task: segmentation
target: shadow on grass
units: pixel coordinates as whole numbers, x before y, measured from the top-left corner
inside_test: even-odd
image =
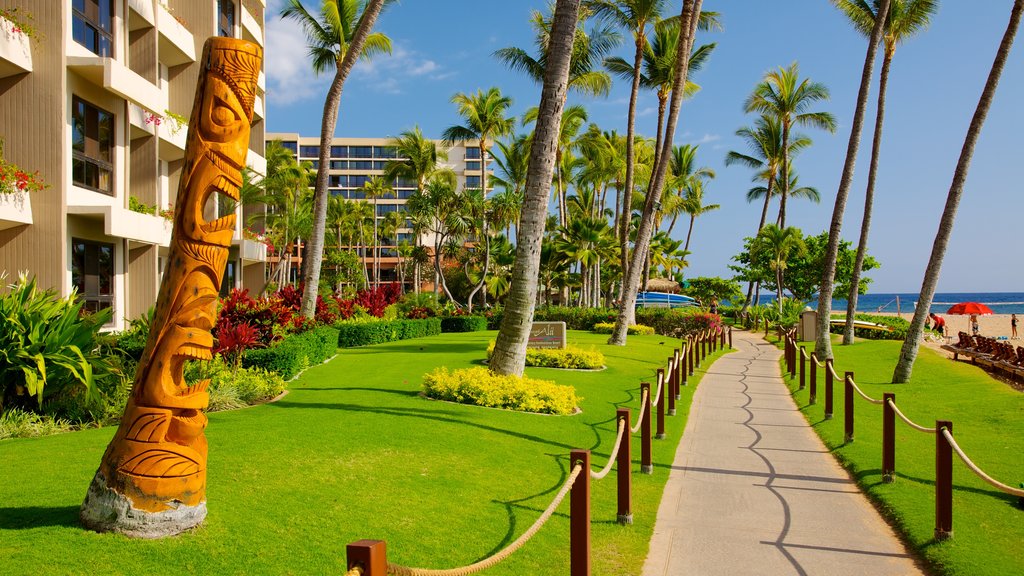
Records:
[[[579,447],[552,441],[541,437],[454,418],[439,416],[438,411],[409,408],[393,408],[370,407],[359,405],[336,403],[307,403],[283,401],[266,405],[273,408],[325,409],[361,413],[373,413],[390,416],[418,418],[467,426],[514,437],[533,442],[570,450],[576,449]]]
[[[568,475],[566,468],[568,461],[568,454],[549,454],[545,455],[552,457],[559,467],[560,473],[558,481],[553,485],[537,493],[519,499],[504,501],[494,500],[493,502],[504,505],[508,516],[508,529],[504,537],[490,550],[474,562],[478,562],[495,554],[507,546],[514,540],[513,536],[516,532],[517,523],[516,508],[538,512],[542,512],[546,508],[547,504],[541,509],[522,505],[521,503],[555,493],[560,490]],[[560,514],[565,518],[569,515]],[[553,516],[560,516],[556,512]]]
[[[17,530],[56,526],[60,526],[76,528],[80,527],[79,518],[80,505],[73,506],[45,507],[26,507],[20,508],[0,507],[0,530]]]
[[[399,345],[394,345],[390,343],[343,349],[348,353],[362,355],[381,354],[399,352],[415,353],[420,352],[447,353],[454,354],[470,352],[486,353],[486,346],[479,343],[452,343],[448,342],[442,343],[433,342],[433,343],[424,342]]]

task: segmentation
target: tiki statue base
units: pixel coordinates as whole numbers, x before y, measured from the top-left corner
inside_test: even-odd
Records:
[[[205,501],[195,506],[180,504],[162,512],[149,512],[133,508],[130,500],[124,496],[109,488],[102,474],[98,471],[89,487],[87,495],[80,509],[80,520],[86,528],[99,532],[114,532],[135,538],[153,539],[176,535],[196,527],[203,522],[207,514],[207,509]]]

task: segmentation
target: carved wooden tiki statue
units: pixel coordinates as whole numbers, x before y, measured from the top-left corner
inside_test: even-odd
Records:
[[[262,50],[257,45],[241,40],[217,37],[206,41],[188,133],[184,164],[179,186],[169,257],[157,301],[155,317],[120,427],[107,449],[80,510],[84,526],[99,531],[114,531],[137,537],[153,538],[175,534],[200,524],[206,516],[205,494],[207,453],[205,409],[209,403],[208,380],[189,386],[183,380],[183,365],[190,360],[210,360],[219,291],[235,226],[235,215],[211,220],[207,204],[216,193],[239,200],[240,170],[245,164]]]

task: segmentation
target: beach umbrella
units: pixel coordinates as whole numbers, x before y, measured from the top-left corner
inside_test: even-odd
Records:
[[[975,302],[962,302],[954,305],[948,309],[946,313],[952,315],[990,315],[994,313],[990,308],[983,304]]]

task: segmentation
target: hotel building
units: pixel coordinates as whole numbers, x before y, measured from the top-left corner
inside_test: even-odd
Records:
[[[0,129],[4,160],[39,176],[49,187],[29,194],[0,194],[0,271],[7,272],[9,282],[22,270],[35,276],[41,288],[51,288],[65,296],[76,290],[88,309],[113,308],[113,329],[145,313],[155,302],[169,244],[172,222],[159,214],[172,209],[182,171],[186,133],[201,65],[197,61],[206,38],[217,35],[246,39],[263,45],[265,0],[0,0],[0,8],[33,14],[34,38],[28,38],[13,21],[0,17]],[[223,287],[263,286],[266,248],[261,244],[247,240],[237,232]],[[264,172],[264,77],[262,73],[247,161],[255,171]],[[237,208],[239,224],[248,215]],[[224,214],[228,206],[210,206]]]
[[[383,175],[385,163],[398,159],[394,148],[389,146],[390,138],[362,138],[336,137],[331,141],[329,187],[332,195],[339,195],[351,201],[367,200],[362,186],[373,177]],[[482,171],[480,149],[477,142],[457,143],[447,150],[448,160],[442,165],[451,169],[456,175],[458,190],[480,188]],[[396,249],[400,242],[415,243],[411,221],[406,217],[404,226],[399,229],[395,237],[381,239],[380,282],[398,282],[398,259]],[[266,133],[267,142],[278,140],[296,155],[299,161],[308,161],[317,169],[319,165],[320,137],[304,137],[294,133]],[[389,212],[405,213],[407,201],[416,191],[416,182],[399,179],[392,183],[394,194],[377,199],[376,219],[381,220]],[[369,271],[372,284],[372,256],[368,249],[363,260]],[[433,236],[422,235],[420,239],[423,246],[433,247]],[[432,273],[426,273],[422,276],[426,282]],[[298,266],[301,259],[297,258],[294,265]]]

